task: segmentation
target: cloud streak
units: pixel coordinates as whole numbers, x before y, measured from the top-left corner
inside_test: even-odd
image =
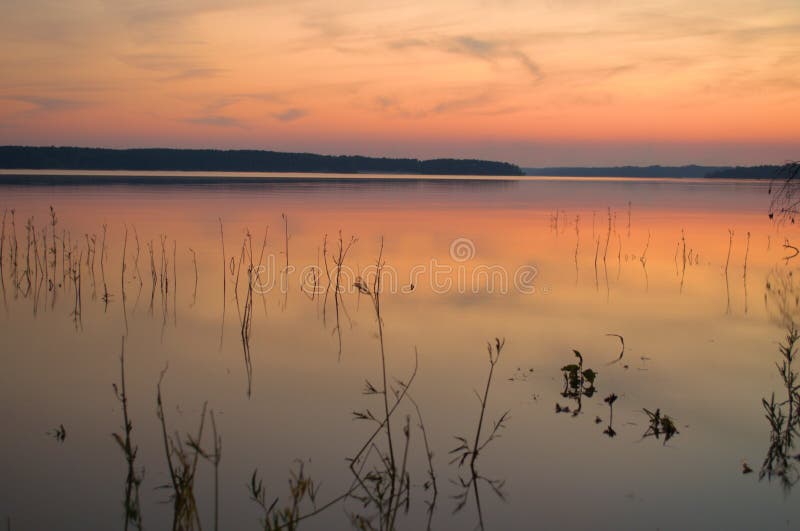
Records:
[[[282,111],[272,114],[273,118],[279,121],[284,122],[289,122],[294,121],[300,119],[304,117],[308,114],[306,110],[298,108],[289,108]]]
[[[447,53],[474,58],[494,64],[502,60],[511,60],[515,62],[531,76],[536,81],[541,81],[544,77],[541,67],[529,55],[513,42],[496,39],[483,39],[468,35],[457,36],[428,40],[414,38],[394,40],[387,43],[389,49],[402,50],[416,48],[430,48]]]
[[[236,119],[231,117],[219,115],[210,115],[206,116],[203,116],[185,119],[184,121],[190,123],[201,125],[226,128],[235,127],[243,128],[245,127],[243,123]]]
[[[29,104],[35,106],[37,111],[54,112],[74,109],[87,106],[89,102],[76,100],[38,96],[11,95],[4,97],[0,96],[0,99],[5,99]]]

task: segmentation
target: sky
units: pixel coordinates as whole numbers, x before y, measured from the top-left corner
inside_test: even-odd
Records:
[[[662,0],[658,1],[568,0],[526,1],[504,0],[437,1],[189,0],[0,0],[0,144],[142,147],[237,148],[383,156],[489,158],[527,166],[649,164],[743,164],[777,163],[800,158],[800,3],[796,0]]]

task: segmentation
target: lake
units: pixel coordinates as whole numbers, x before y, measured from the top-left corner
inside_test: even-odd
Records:
[[[785,529],[800,526],[798,491],[797,399],[787,400],[800,361],[780,371],[798,310],[795,249],[797,229],[770,221],[767,182],[686,179],[540,178],[503,179],[333,176],[171,179],[166,184],[94,176],[79,185],[44,179],[36,185],[4,175],[0,195],[3,213],[0,403],[0,515],[12,529],[167,529],[176,517],[189,528],[258,529],[264,516],[311,530],[361,527],[413,529]]]

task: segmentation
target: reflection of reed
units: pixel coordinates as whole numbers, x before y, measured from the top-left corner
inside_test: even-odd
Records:
[[[192,258],[194,271],[194,282],[191,307],[195,307],[197,296],[197,290],[199,277],[198,273],[197,260],[197,256],[195,250],[189,247],[188,251],[192,254]]]
[[[732,244],[734,235],[733,229],[728,229],[729,235],[729,244],[724,271],[726,287],[726,314],[731,314],[730,290],[728,274],[730,260],[732,248]]]
[[[600,238],[598,237],[596,241],[596,249],[594,263],[595,278],[596,290],[599,291],[599,283],[598,270],[597,266],[599,249],[600,242]]]
[[[731,254],[732,249],[732,245],[734,234],[734,230],[732,229],[728,229],[729,235],[729,246],[727,254],[724,270],[727,277],[728,272]]]
[[[154,302],[155,292],[157,281],[157,275],[155,266],[154,249],[154,245],[152,240],[147,243],[150,260],[151,284],[151,290],[149,306],[149,314],[152,316],[154,312]]]
[[[613,428],[613,406],[618,397],[615,393],[612,393],[606,397],[604,401],[609,407],[609,419],[607,428],[602,432],[606,435],[611,438],[616,437],[616,432]]]
[[[173,255],[172,266],[173,290],[172,289],[173,299],[173,325],[177,327],[177,264],[177,244],[176,240],[173,240],[173,250],[172,257]]]
[[[650,291],[649,290],[649,279],[646,266],[647,262],[647,252],[649,248],[651,237],[651,233],[648,229],[648,236],[645,247],[640,258],[640,262],[642,266],[646,282],[646,292]]]
[[[555,407],[555,413],[571,413],[572,418],[578,416],[582,410],[582,397],[591,398],[596,391],[595,382],[597,372],[590,368],[584,369],[583,366],[584,360],[582,355],[578,350],[573,350],[573,354],[578,360],[578,364],[567,364],[561,368],[564,381],[564,388],[561,393],[562,397],[576,401],[576,406],[571,411],[569,406],[562,407],[558,402]]]
[[[103,232],[100,260],[101,279],[103,286],[103,294],[101,299],[104,303],[104,308],[106,312],[112,295],[108,290],[105,275],[105,269],[104,265],[107,260],[105,252],[106,247],[107,225],[105,222],[102,226]]]
[[[162,398],[161,385],[167,369],[165,368],[161,373],[157,386],[157,416],[160,421],[165,454],[171,483],[165,487],[170,488],[173,511],[172,530],[201,530],[201,525],[194,493],[194,484],[198,461],[202,453],[199,445],[202,438],[207,407],[207,402],[203,405],[200,422],[196,438],[189,437],[187,442],[188,450],[177,433],[173,436],[169,436],[167,432],[167,425]]]
[[[125,275],[126,271],[126,260],[127,248],[128,230],[126,225],[125,227],[122,258],[121,267],[121,297],[125,331],[126,336],[128,333],[128,321],[126,305]]]
[[[725,275],[726,293],[726,312],[725,310],[726,315],[730,315],[731,313],[730,291],[729,280],[727,274]]]
[[[328,296],[332,282],[327,252],[327,233],[323,235],[322,250],[322,260],[324,265],[327,282],[322,303],[322,313],[323,327],[327,328],[326,309]]]
[[[686,245],[685,232],[683,228],[681,231],[682,259],[680,287],[679,292],[682,293],[684,287],[687,259]]]
[[[608,207],[608,228],[607,232],[605,245],[604,250],[603,261],[605,265],[607,258],[608,250],[611,236],[612,228],[612,215],[610,207]]]
[[[778,478],[785,492],[788,493],[799,480],[798,462],[800,454],[790,455],[795,451],[794,439],[800,432],[800,386],[798,372],[794,370],[793,363],[797,354],[797,344],[800,339],[800,334],[793,324],[789,328],[784,342],[780,346],[781,362],[776,365],[786,392],[786,400],[776,402],[774,391],[768,401],[763,397],[762,404],[770,429],[770,443],[759,474],[760,479],[766,478],[770,481],[774,478]]]
[[[485,447],[499,436],[499,432],[505,427],[510,411],[506,411],[494,423],[489,433],[482,442],[481,438],[486,408],[495,368],[505,343],[504,339],[496,338],[494,345],[488,342],[487,347],[490,366],[483,397],[479,396],[480,406],[480,412],[473,442],[470,444],[466,438],[458,436],[459,446],[449,452],[455,456],[450,464],[457,462],[460,468],[469,460],[469,477],[465,479],[459,475],[460,491],[453,498],[458,502],[455,511],[461,511],[468,503],[470,491],[474,496],[478,518],[478,524],[481,531],[485,528],[480,496],[479,484],[482,482],[488,485],[495,494],[502,499],[505,499],[502,489],[504,485],[504,480],[490,479],[481,475],[476,468],[476,462],[480,453]]]
[[[138,235],[138,232],[134,224],[133,228],[136,247],[136,252],[134,258],[134,264],[136,275],[138,281],[140,286],[143,284],[143,281],[139,266],[140,247],[140,243]]]
[[[392,416],[405,398],[409,397],[417,412],[418,423],[422,433],[428,464],[428,479],[424,488],[433,488],[433,499],[428,502],[428,528],[430,525],[438,491],[432,460],[432,456],[419,407],[407,394],[417,374],[418,356],[415,349],[415,360],[413,372],[405,382],[396,379],[396,387],[389,387],[387,359],[384,342],[383,317],[381,313],[381,273],[383,266],[383,240],[381,240],[380,249],[376,265],[375,278],[370,286],[361,278],[356,280],[355,286],[362,295],[370,296],[378,329],[381,386],[377,387],[366,381],[364,394],[381,396],[383,413],[375,415],[369,409],[353,412],[356,419],[375,422],[378,426],[350,461],[350,467],[354,480],[349,495],[361,502],[365,509],[375,510],[376,514],[351,514],[351,520],[356,527],[363,529],[396,529],[399,511],[408,511],[410,506],[411,478],[408,468],[411,433],[410,415],[406,417],[402,427],[403,445],[397,448],[394,442]],[[385,446],[375,442],[379,435],[384,435]]]
[[[341,360],[342,350],[342,337],[340,323],[340,307],[346,312],[343,305],[341,279],[342,269],[347,255],[354,244],[358,241],[356,237],[352,236],[346,245],[344,244],[341,230],[339,230],[338,247],[338,254],[331,258],[335,267],[334,301],[336,325],[333,332],[337,334],[338,344],[338,356]],[[379,279],[380,267],[381,267],[379,262],[376,280]],[[372,288],[380,288],[379,283]],[[380,296],[375,292],[376,299]],[[382,252],[382,242],[381,244],[381,254]],[[327,261],[326,263],[326,271],[327,269]],[[326,301],[327,299],[327,291],[326,293]],[[379,310],[379,306],[375,309]],[[379,320],[379,327],[381,325]]]
[[[747,265],[749,253],[750,237],[750,233],[748,230],[747,234],[746,245],[746,249],[744,261],[743,272],[744,301],[744,314],[746,315],[748,312],[748,301],[747,278]]]
[[[137,529],[142,530],[142,518],[139,494],[139,488],[143,479],[143,471],[137,472],[135,462],[138,451],[138,446],[133,445],[131,436],[133,427],[128,411],[128,398],[126,389],[125,366],[125,336],[123,336],[121,345],[120,362],[120,387],[116,383],[112,384],[117,399],[122,407],[124,436],[114,432],[112,435],[124,453],[127,465],[127,471],[125,485],[125,497],[124,506],[125,510],[124,527],[125,531],[133,524]]]
[[[213,409],[211,409],[209,415],[211,420],[213,441],[214,448],[213,453],[203,452],[198,445],[198,450],[204,458],[210,461],[214,468],[214,530],[217,531],[219,528],[219,467],[222,455],[222,437],[218,433]]]
[[[432,522],[433,515],[435,511],[438,495],[437,479],[433,464],[433,453],[430,447],[426,429],[422,417],[420,409],[416,401],[409,394],[408,397],[415,409],[417,414],[418,424],[422,434],[424,446],[426,454],[428,467],[428,480],[422,485],[425,490],[432,489],[432,495],[431,500],[426,502],[428,506],[428,515],[426,529],[430,531]]]
[[[284,212],[281,214],[284,224],[284,247],[285,265],[282,277],[283,282],[282,287],[284,294],[282,309],[284,311],[286,310],[288,302],[288,279],[290,271],[289,262],[289,243],[290,237],[288,229],[288,217]]]
[[[31,275],[30,262],[31,234],[31,221],[28,220],[25,226],[26,244],[25,255],[26,253],[25,262],[25,268],[22,274],[26,281],[26,287],[23,291],[23,297],[27,297],[30,291],[32,284],[30,276]]]
[[[629,240],[631,236],[631,221],[632,207],[632,203],[629,199],[627,206],[628,206],[627,213],[627,236]]]
[[[47,280],[48,288],[51,293],[51,309],[55,308],[56,299],[58,291],[57,266],[58,264],[58,249],[57,244],[58,238],[57,229],[58,219],[56,215],[54,207],[50,205],[50,215],[51,219],[50,228],[52,234],[50,247],[46,247],[45,256],[45,263],[50,256],[50,267],[52,271],[52,277]],[[3,253],[0,250],[0,255]],[[45,236],[47,231],[45,229]]]
[[[224,334],[224,328],[226,311],[227,295],[227,280],[226,276],[227,262],[225,252],[223,224],[222,219],[218,217],[219,223],[222,258],[222,275],[223,279],[222,288],[223,286],[222,295],[222,311],[220,333],[219,350],[222,350]]]
[[[162,322],[161,333],[161,341],[163,342],[164,336],[166,329],[169,312],[169,290],[170,286],[169,279],[169,260],[167,254],[167,234],[160,235],[161,249],[161,266],[159,278]]]
[[[253,369],[250,348],[250,335],[252,323],[253,289],[253,277],[252,279],[253,268],[251,264],[247,271],[248,279],[248,284],[241,321],[241,331],[240,331],[244,357],[247,380],[247,386],[246,393],[249,399],[251,397]]]
[[[9,261],[12,265],[12,276],[15,289],[15,294],[18,293],[18,244],[15,219],[15,209],[10,209],[11,217],[11,237],[13,237],[13,246],[11,239],[9,243],[10,252],[13,257]]]
[[[69,274],[73,284],[74,292],[73,320],[76,330],[82,330],[82,310],[81,283],[82,252],[77,259],[77,264],[73,263],[72,253],[70,250],[69,255]]]
[[[37,228],[33,217],[26,218],[24,247],[20,249],[16,234],[16,211],[6,209],[0,224],[0,285],[4,303],[7,307],[9,288],[13,288],[14,298],[20,297],[31,303],[34,316],[49,309],[55,310],[57,301],[62,294],[71,306],[70,313],[76,330],[82,330],[83,290],[83,270],[88,271],[91,282],[91,299],[101,301],[106,312],[113,299],[113,273],[105,274],[111,263],[111,237],[108,224],[102,224],[100,236],[87,231],[73,241],[67,227],[62,227],[54,206],[49,206],[49,222]],[[160,235],[161,248],[160,267],[156,266],[156,251],[152,240],[146,245],[150,256],[151,279],[150,314],[154,315],[155,291],[159,285],[162,314],[162,338],[169,317],[177,326],[177,242],[173,239],[171,263],[168,254],[167,235]],[[133,312],[137,309],[144,283],[139,263],[142,246],[134,225],[135,254],[129,251],[129,227],[125,223],[119,260],[111,267],[119,267],[119,287],[121,295],[122,331],[127,335],[130,325],[128,302],[128,285],[132,275],[138,280],[139,288]],[[195,284],[199,284],[199,275],[196,269]],[[11,283],[6,288],[6,274]],[[94,274],[99,266],[98,278]]]
[[[4,273],[2,264],[0,264],[0,290],[2,290],[3,304],[6,314],[8,311],[8,305],[6,291]]]
[[[579,275],[579,267],[578,258],[580,238],[580,215],[576,215],[575,223],[576,239],[576,244],[575,249],[574,256],[576,275],[576,284],[577,286]]]
[[[91,238],[86,233],[87,249],[87,267],[89,267],[92,286],[91,300],[96,300],[96,287],[95,268],[96,244],[96,235],[93,234]]]
[[[6,230],[6,221],[8,212],[8,208],[4,208],[3,213],[2,224],[0,228],[0,276],[2,276],[3,267],[5,252]]]

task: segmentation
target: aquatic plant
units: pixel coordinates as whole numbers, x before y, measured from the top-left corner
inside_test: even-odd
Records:
[[[122,407],[123,419],[123,434],[111,433],[114,439],[124,453],[127,465],[127,471],[125,483],[125,494],[124,507],[125,511],[124,526],[125,531],[132,525],[141,531],[142,527],[142,518],[139,489],[143,479],[144,470],[136,470],[135,463],[138,452],[138,447],[132,443],[132,435],[133,425],[128,414],[128,397],[126,388],[125,367],[125,340],[124,335],[121,342],[120,363],[120,385],[112,384],[115,395]]]
[[[795,437],[800,434],[800,378],[793,366],[797,353],[797,344],[800,339],[800,333],[792,324],[788,329],[784,342],[779,345],[781,360],[776,365],[786,393],[786,400],[776,402],[775,393],[771,395],[770,400],[761,399],[770,430],[770,439],[768,449],[759,474],[760,479],[779,479],[785,491],[789,491],[800,479],[798,468],[799,453],[793,456]]]
[[[403,445],[396,449],[392,428],[392,416],[405,397],[417,373],[418,355],[415,348],[415,364],[412,374],[406,381],[396,380],[396,387],[388,384],[388,370],[384,339],[384,324],[381,312],[381,272],[384,265],[383,256],[383,239],[381,238],[378,256],[375,267],[375,277],[371,286],[359,281],[359,291],[370,297],[376,321],[379,350],[381,386],[377,387],[367,380],[363,394],[381,396],[383,409],[382,414],[376,415],[369,410],[353,412],[357,420],[365,420],[377,423],[378,427],[349,462],[357,489],[350,495],[362,502],[364,507],[374,509],[378,514],[365,515],[360,513],[350,513],[352,523],[360,529],[373,529],[375,520],[379,529],[394,529],[401,509],[408,512],[410,504],[411,479],[407,468],[409,447],[411,438],[410,416],[406,416],[402,427]],[[334,259],[337,269],[337,290],[333,293],[338,294],[339,271],[345,255],[356,239],[345,247],[340,234],[338,259]],[[384,435],[385,447],[381,448],[373,442],[380,433]],[[390,405],[389,393],[394,396]],[[374,455],[375,461],[369,459]]]
[[[616,432],[613,428],[613,407],[618,397],[614,392],[604,398],[604,402],[609,406],[609,420],[607,428],[602,432],[612,438],[616,436]]]
[[[465,437],[457,436],[456,440],[460,442],[459,446],[449,452],[456,455],[450,463],[458,462],[461,467],[469,458],[471,467],[475,463],[481,450],[499,435],[500,430],[505,427],[505,423],[511,411],[506,411],[494,423],[489,435],[481,443],[481,438],[487,404],[495,368],[505,343],[505,339],[495,338],[495,344],[487,343],[487,348],[489,360],[489,371],[483,395],[478,397],[480,404],[480,411],[473,441],[471,445]]]
[[[203,406],[197,436],[188,440],[189,444],[185,447],[179,435],[170,436],[167,432],[167,423],[163,403],[161,385],[167,368],[161,372],[157,386],[157,416],[161,425],[164,450],[169,472],[170,483],[161,487],[169,490],[173,508],[172,530],[192,530],[201,528],[200,519],[194,493],[194,485],[198,461],[201,454],[199,450],[199,442],[202,438],[206,414],[207,402]],[[190,452],[187,447],[194,450]]]
[[[483,395],[478,395],[480,410],[474,437],[470,443],[466,437],[460,436],[455,437],[460,444],[449,452],[453,457],[450,464],[458,463],[459,469],[468,462],[469,466],[469,476],[465,478],[459,475],[458,480],[460,490],[453,498],[458,502],[454,511],[460,511],[466,506],[471,491],[474,496],[480,529],[484,529],[484,521],[480,497],[479,483],[486,483],[499,498],[504,499],[502,489],[504,485],[504,480],[486,478],[477,471],[476,463],[481,451],[485,449],[488,444],[500,437],[501,432],[505,427],[510,414],[510,410],[505,411],[493,424],[488,434],[482,440],[484,420],[495,367],[498,362],[505,343],[505,339],[495,338],[494,344],[487,342],[487,347],[489,362],[489,370]]]
[[[566,365],[561,368],[562,375],[564,379],[564,388],[560,394],[565,398],[576,400],[577,405],[576,409],[570,411],[569,407],[563,407],[556,403],[556,413],[566,413],[571,412],[573,417],[579,415],[582,409],[582,397],[592,397],[596,391],[595,382],[598,373],[591,368],[583,369],[584,360],[582,355],[578,350],[573,350],[574,355],[578,360],[578,364],[570,364]]]
[[[663,434],[664,438],[664,445],[673,437],[679,433],[672,418],[665,414],[661,413],[660,409],[656,409],[654,413],[644,407],[643,411],[648,416],[649,426],[641,438],[654,437],[658,440]]]

